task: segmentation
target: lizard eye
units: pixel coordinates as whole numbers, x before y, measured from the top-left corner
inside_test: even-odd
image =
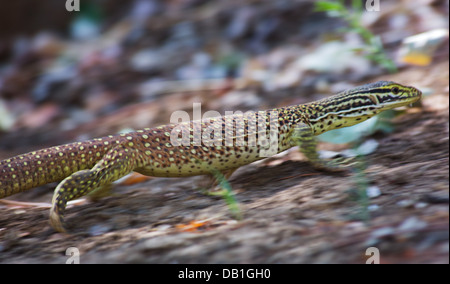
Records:
[[[392,93],[394,94],[398,94],[400,90],[399,91],[399,87],[393,87],[391,90]]]

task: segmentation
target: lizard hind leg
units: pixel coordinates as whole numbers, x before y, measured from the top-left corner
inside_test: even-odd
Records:
[[[61,232],[65,232],[65,226],[63,218],[65,212],[66,206],[68,201],[78,198],[85,195],[90,192],[98,188],[96,185],[99,182],[96,179],[97,173],[91,170],[83,170],[75,173],[65,179],[59,184],[55,190],[52,201],[52,206],[50,210],[50,222],[52,226],[56,231]]]
[[[65,232],[63,216],[65,212],[66,206],[68,201],[75,199],[90,193],[94,193],[97,191],[110,186],[112,182],[127,174],[133,170],[136,159],[136,154],[133,150],[120,146],[110,150],[92,169],[79,171],[74,173],[62,181],[55,190],[50,211],[50,222],[53,228],[59,232]]]

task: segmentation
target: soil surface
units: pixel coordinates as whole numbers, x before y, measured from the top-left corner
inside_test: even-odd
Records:
[[[43,201],[42,207],[0,204],[0,263],[65,263],[69,258],[65,251],[74,246],[80,252],[80,263],[365,263],[369,256],[365,252],[370,246],[379,249],[381,263],[448,263],[449,240],[449,164],[448,61],[420,69],[407,69],[388,78],[395,81],[428,87],[433,93],[423,99],[422,106],[409,109],[394,119],[395,130],[389,134],[374,134],[379,146],[375,152],[365,157],[363,169],[355,169],[342,173],[321,172],[312,169],[304,158],[293,149],[281,155],[242,167],[230,179],[243,219],[235,220],[223,198],[203,194],[194,185],[204,177],[180,178],[155,178],[129,185],[121,183],[114,186],[113,195],[95,202],[88,201],[69,206],[66,217],[70,234],[57,233],[50,228],[48,221],[48,207],[55,184],[7,198],[30,202]],[[360,196],[367,186],[377,187],[379,191],[367,198]],[[336,150],[338,146],[321,144],[321,148]],[[0,157],[6,158],[10,153],[1,152]]]

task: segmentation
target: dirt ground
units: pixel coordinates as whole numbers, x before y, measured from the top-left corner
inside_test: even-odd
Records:
[[[410,68],[388,78],[406,84],[425,86],[432,90],[432,94],[424,98],[422,107],[410,109],[394,119],[395,131],[389,134],[377,134],[372,137],[378,141],[380,146],[374,153],[366,157],[364,170],[344,173],[317,172],[293,149],[285,154],[243,167],[236,172],[230,180],[243,216],[241,221],[234,220],[223,198],[201,194],[193,185],[203,177],[183,178],[155,178],[132,185],[115,184],[114,195],[93,203],[87,202],[69,207],[66,217],[70,234],[55,233],[48,224],[48,207],[23,207],[0,204],[0,263],[65,263],[68,258],[65,251],[72,246],[79,250],[81,263],[365,263],[368,258],[366,251],[370,246],[379,249],[381,263],[449,263],[449,162],[448,60],[422,69]],[[32,202],[49,202],[55,184],[9,198]],[[362,181],[378,187],[381,192],[367,200],[356,197]],[[330,151],[339,146],[320,145]],[[2,152],[0,157],[7,157],[9,153]]]

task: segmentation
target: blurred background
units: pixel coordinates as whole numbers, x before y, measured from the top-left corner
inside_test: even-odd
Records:
[[[206,110],[253,110],[307,102],[351,87],[379,75],[395,72],[411,63],[401,59],[398,54],[404,39],[415,34],[448,28],[448,1],[431,0],[405,1],[381,1],[377,11],[366,12],[366,1],[306,1],[284,0],[271,1],[253,0],[174,0],[170,1],[152,0],[80,0],[80,11],[67,12],[65,0],[29,1],[25,0],[9,1],[2,0],[0,13],[0,147],[5,150],[38,147],[167,123],[173,110],[190,110],[194,101],[202,103]],[[434,51],[426,61],[448,59],[447,45],[438,39],[439,51]]]

